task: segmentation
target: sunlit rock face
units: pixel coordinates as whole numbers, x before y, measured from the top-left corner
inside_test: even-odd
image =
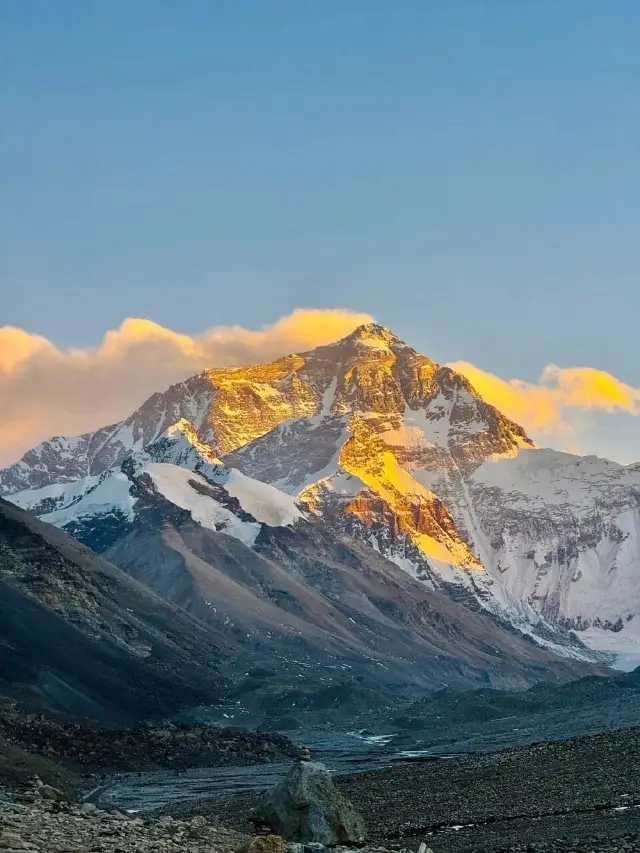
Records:
[[[46,441],[0,473],[0,489],[9,494],[97,476],[178,429],[181,437],[166,460],[202,473],[202,465],[226,466],[289,495],[306,511],[323,520],[337,532],[357,537],[433,588],[471,600],[529,631],[543,624],[579,630],[592,643],[613,647],[622,640],[640,643],[640,530],[640,466],[624,467],[592,457],[583,458],[536,448],[523,429],[484,401],[466,378],[420,354],[382,326],[366,324],[338,342],[303,353],[292,354],[265,365],[209,370],[150,398],[126,420],[88,435]]]

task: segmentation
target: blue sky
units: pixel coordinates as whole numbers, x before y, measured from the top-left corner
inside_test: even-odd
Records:
[[[142,316],[188,334],[222,322],[257,328],[300,306],[343,307],[371,313],[433,358],[467,360],[503,376],[536,379],[545,364],[592,365],[640,387],[637,339],[640,308],[640,4],[635,0],[437,0],[252,0],[220,2],[209,0],[4,0],[0,5],[0,322],[44,335],[60,346],[95,344],[127,316]]]

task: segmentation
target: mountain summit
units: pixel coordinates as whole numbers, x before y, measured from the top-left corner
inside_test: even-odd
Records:
[[[394,343],[400,343],[405,346],[393,332],[386,328],[374,322],[362,324],[355,329],[350,335],[346,336],[345,340],[353,340],[368,341],[377,340],[383,343],[389,344]]]
[[[213,460],[292,498],[307,516],[318,518],[338,536],[349,535],[371,546],[428,587],[505,618],[543,643],[559,644],[569,628],[580,632],[594,646],[609,649],[640,642],[640,597],[636,567],[640,561],[640,467],[537,449],[524,430],[482,399],[466,378],[420,354],[387,329],[371,322],[332,344],[258,365],[210,369],[151,397],[125,421],[75,438],[55,438],[38,446],[0,474],[0,488],[22,506],[59,511],[66,498],[60,485],[100,476],[163,439],[179,422],[181,439],[191,446],[170,462],[197,471]]]
[[[304,353],[287,355],[270,363],[243,367],[210,369],[152,396],[126,420],[74,438],[56,437],[27,452],[19,462],[0,472],[0,489],[6,493],[100,473],[119,463],[133,450],[141,450],[181,418],[191,422],[200,439],[221,456],[234,452],[288,420],[344,414],[378,415],[398,425],[408,412],[426,412],[435,446],[446,444],[465,465],[483,461],[488,455],[533,445],[522,429],[483,401],[464,377],[420,354],[384,327],[372,323],[357,327],[350,335],[334,343]]]

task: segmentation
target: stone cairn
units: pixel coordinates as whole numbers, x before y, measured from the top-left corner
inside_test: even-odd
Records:
[[[300,748],[298,756],[299,761],[304,762],[310,762],[312,758],[311,753],[308,747],[304,746]]]

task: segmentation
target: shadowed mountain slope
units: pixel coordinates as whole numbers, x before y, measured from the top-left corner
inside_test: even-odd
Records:
[[[127,722],[148,717],[165,716],[190,705],[217,702],[223,682],[218,672],[220,652],[205,628],[177,608],[171,606],[111,564],[59,530],[0,499],[0,692],[26,700],[31,705],[109,721]]]

